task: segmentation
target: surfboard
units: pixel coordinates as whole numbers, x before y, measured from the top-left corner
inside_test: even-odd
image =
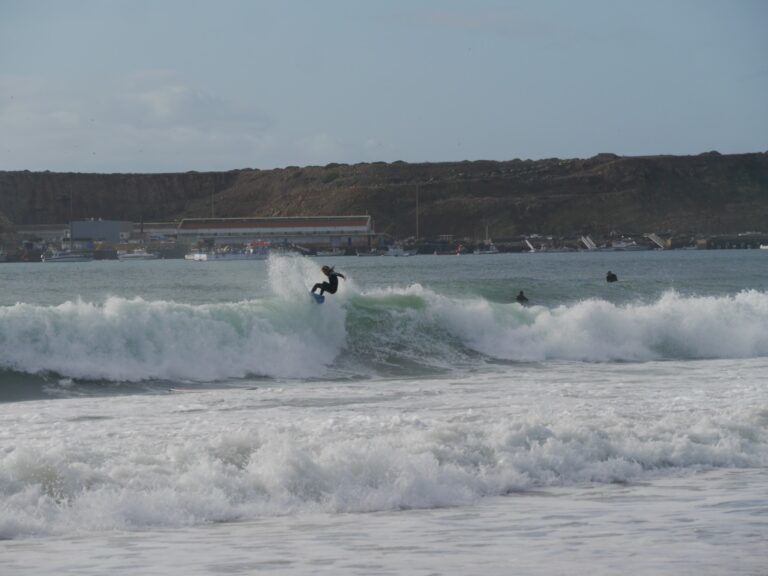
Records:
[[[317,293],[312,292],[311,294],[316,302],[319,303],[323,303],[325,299],[323,295],[315,294]]]

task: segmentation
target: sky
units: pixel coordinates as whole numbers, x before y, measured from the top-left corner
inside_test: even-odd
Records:
[[[761,0],[103,0],[0,0],[0,170],[91,172],[181,172],[386,161],[425,162],[589,157],[604,152],[629,155],[767,152],[768,146],[768,2]]]

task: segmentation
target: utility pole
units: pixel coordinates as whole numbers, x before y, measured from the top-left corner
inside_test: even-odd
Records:
[[[416,234],[415,236],[417,243],[419,239],[419,197],[420,185],[417,185],[416,192]]]

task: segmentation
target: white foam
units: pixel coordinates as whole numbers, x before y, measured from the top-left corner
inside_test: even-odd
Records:
[[[708,406],[708,398],[721,385],[701,383],[706,393],[686,400],[689,410],[678,410],[675,395],[690,388],[690,382],[658,391],[638,389],[630,410],[625,402],[576,403],[560,393],[547,397],[544,382],[530,382],[511,399],[503,397],[510,384],[503,379],[489,383],[475,382],[467,389],[422,382],[419,394],[413,391],[414,382],[380,384],[403,399],[384,402],[366,399],[372,391],[303,385],[294,390],[266,389],[261,392],[216,391],[197,394],[194,412],[173,396],[56,401],[20,404],[2,409],[6,448],[0,454],[0,538],[34,534],[172,527],[285,514],[357,512],[453,506],[521,490],[588,483],[629,482],[676,470],[764,467],[768,464],[768,441],[765,409],[749,406],[765,395],[743,382],[738,403]],[[585,377],[577,388],[584,399],[593,389]],[[87,417],[96,410],[100,418]]]
[[[733,296],[711,297],[683,297],[672,291],[665,293],[657,302],[631,304],[620,306],[601,300],[588,300],[569,306],[523,308],[516,304],[496,304],[480,299],[469,299],[460,303],[434,294],[427,296],[431,309],[446,327],[469,346],[492,357],[524,361],[555,359],[592,361],[628,361],[667,358],[740,358],[768,356],[768,293],[751,290]]]

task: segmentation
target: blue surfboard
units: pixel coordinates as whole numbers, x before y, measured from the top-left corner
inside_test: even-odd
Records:
[[[325,301],[325,297],[322,295],[317,294],[313,292],[311,294],[317,303],[322,303]]]

